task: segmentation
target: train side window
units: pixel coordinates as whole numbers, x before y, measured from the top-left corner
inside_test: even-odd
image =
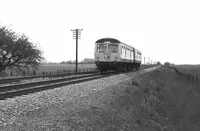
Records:
[[[125,57],[126,55],[126,51],[127,51],[125,47]]]
[[[113,53],[117,53],[118,51],[118,45],[116,44],[109,44],[108,47],[108,51]]]
[[[135,58],[137,61],[137,51],[135,54]]]
[[[127,54],[129,57],[130,50],[129,52],[129,48],[127,48]]]

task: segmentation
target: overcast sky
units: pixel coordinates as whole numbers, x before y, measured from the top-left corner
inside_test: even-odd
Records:
[[[127,44],[131,45],[142,52],[144,57],[150,58],[150,60],[164,62],[168,61],[177,64],[200,64],[200,16],[200,0],[0,0],[0,25],[5,25],[17,32],[26,34],[33,41],[40,44],[39,45],[43,52],[45,57],[48,62],[58,62],[70,60],[75,60],[75,40],[72,39],[72,33],[71,29],[83,29],[79,43],[79,62],[85,58],[94,58],[94,42],[100,38],[109,37],[115,38]]]

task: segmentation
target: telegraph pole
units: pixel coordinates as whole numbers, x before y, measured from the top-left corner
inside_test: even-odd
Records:
[[[144,66],[145,64],[145,56],[144,58]]]
[[[73,31],[73,39],[76,39],[76,74],[78,71],[78,39],[80,39],[81,31],[84,29],[74,29],[70,31]]]

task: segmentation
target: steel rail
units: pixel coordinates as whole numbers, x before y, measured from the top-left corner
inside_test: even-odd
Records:
[[[120,73],[111,72],[109,72],[105,74],[95,73],[97,74],[92,74],[81,76],[77,76],[65,78],[60,78],[49,80],[34,82],[27,83],[14,85],[10,85],[2,87],[0,87],[0,100],[7,99],[5,98],[10,98],[15,96],[24,95],[35,92],[38,92],[44,90],[51,89],[63,86],[79,83],[92,80],[101,78],[119,74]],[[131,72],[134,72],[139,71],[139,70],[135,70]],[[122,72],[122,74],[124,73],[128,73],[126,72]],[[145,68],[140,68],[143,69],[147,69]]]
[[[5,91],[15,90],[23,88],[28,88],[30,87],[42,85],[54,83],[66,81],[76,79],[88,77],[95,76],[99,74],[100,73],[97,73],[93,74],[89,74],[78,76],[74,76],[63,78],[56,78],[48,80],[36,81],[32,82],[24,83],[17,84],[7,85],[0,87],[0,92],[7,92]]]
[[[108,74],[103,74],[105,75],[100,74],[96,74],[84,76],[74,77],[69,79],[55,80],[53,81],[37,82],[37,84],[31,83],[25,84],[19,84],[19,85],[15,87],[15,85],[9,86],[11,87],[10,89],[8,85],[7,87],[9,88],[4,88],[3,90],[0,88],[1,89],[0,94],[0,100],[7,99],[5,98],[10,98],[15,96],[24,95],[31,93],[40,91],[50,89],[59,87],[73,84],[80,83],[86,81],[88,81],[101,78],[103,77],[107,77],[113,74],[117,74],[115,73],[110,73]],[[29,85],[31,84],[31,86]]]

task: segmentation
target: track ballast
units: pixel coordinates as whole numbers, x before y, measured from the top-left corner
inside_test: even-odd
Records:
[[[83,82],[92,80],[101,78],[106,77],[113,75],[117,75],[116,74],[115,72],[110,72],[103,74],[97,73],[93,72],[95,73],[88,74],[84,74],[76,76],[73,76],[65,78],[56,78],[48,80],[39,81],[26,83],[10,85],[2,86],[0,88],[0,100],[6,99],[7,98],[11,98],[17,96],[23,95],[27,95],[27,94],[41,91],[49,89],[51,89],[63,86],[80,83]],[[140,69],[148,68],[149,67],[144,67]],[[139,71],[137,70],[136,70],[134,71]]]

